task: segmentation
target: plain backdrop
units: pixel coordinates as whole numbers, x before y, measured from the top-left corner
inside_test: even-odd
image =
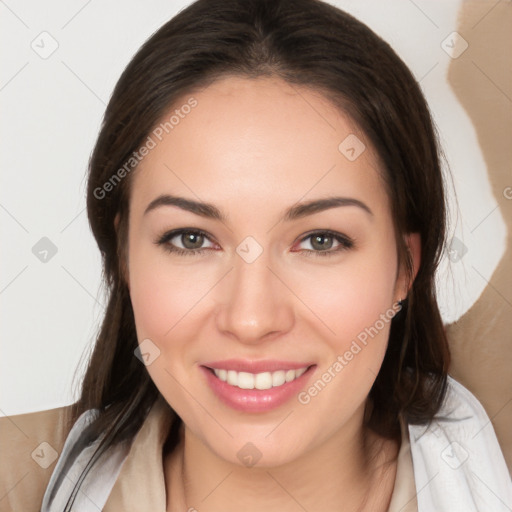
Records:
[[[1,244],[0,303],[0,415],[8,415],[68,405],[77,398],[76,389],[104,311],[105,298],[101,289],[101,263],[98,250],[89,229],[85,209],[86,165],[97,136],[104,110],[118,77],[139,47],[148,37],[189,2],[163,0],[141,1],[0,1],[0,37],[3,50],[0,74],[1,126],[0,228]],[[441,135],[441,140],[453,174],[458,203],[458,211],[453,200],[451,236],[467,252],[461,260],[452,262],[445,256],[437,279],[442,317],[448,323],[460,317],[478,298],[504,251],[505,226],[487,180],[485,164],[471,122],[453,94],[445,77],[451,57],[446,51],[446,40],[456,29],[460,1],[396,0],[384,2],[380,0],[337,1],[329,2],[355,15],[390,43],[414,73],[428,100]]]

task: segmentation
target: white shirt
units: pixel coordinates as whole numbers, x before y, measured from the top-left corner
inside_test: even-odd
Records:
[[[461,384],[449,376],[447,394],[443,405],[430,426],[409,425],[402,440],[397,469],[397,479],[388,512],[416,511],[425,512],[512,512],[512,481],[490,420],[480,402]],[[123,511],[151,512],[166,511],[166,494],[162,463],[162,447],[170,426],[169,407],[162,397],[153,407],[136,437],[130,445],[126,443],[114,447],[104,454],[85,479],[73,506],[73,512],[90,512],[119,510],[121,500]],[[81,433],[98,412],[90,410],[82,414],[70,431],[45,493],[41,512],[62,512],[76,480],[93,452],[96,442],[80,451]],[[415,489],[411,489],[409,448],[411,454]],[[71,447],[79,450],[79,456],[71,457]]]

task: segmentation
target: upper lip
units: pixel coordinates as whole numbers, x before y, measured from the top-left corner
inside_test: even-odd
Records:
[[[264,372],[271,372],[283,370],[306,368],[312,365],[314,363],[306,362],[298,362],[278,360],[264,360],[256,361],[237,359],[231,359],[227,360],[207,362],[201,365],[213,369],[218,369],[233,370],[239,372],[245,372],[257,374]]]

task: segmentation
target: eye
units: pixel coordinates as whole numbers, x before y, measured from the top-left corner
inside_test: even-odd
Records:
[[[202,247],[205,241],[206,240],[210,240],[209,236],[203,231],[189,228],[181,228],[164,233],[154,242],[159,246],[163,246],[164,250],[181,255],[197,255],[211,249],[213,247]],[[180,242],[181,246],[177,245],[175,244]]]
[[[200,230],[189,228],[182,228],[166,232],[158,238],[155,242],[158,246],[162,246],[167,252],[189,256],[199,255],[216,247],[214,243],[208,247],[203,247],[204,242],[211,240],[208,234]],[[331,256],[354,247],[354,240],[347,236],[330,230],[312,232],[300,240],[300,244],[312,239],[309,243],[312,249],[303,249],[299,251],[307,255],[322,256]]]
[[[354,240],[347,236],[330,230],[324,230],[311,233],[301,239],[300,244],[310,240],[309,244],[313,249],[303,249],[306,255],[322,256],[332,256],[346,250],[348,250],[354,247]],[[338,244],[335,249],[332,249],[336,242]]]

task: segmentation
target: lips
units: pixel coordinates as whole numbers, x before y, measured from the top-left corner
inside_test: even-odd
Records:
[[[273,360],[261,361],[233,360],[229,360],[209,362],[200,367],[209,387],[222,402],[234,409],[245,412],[265,412],[280,406],[288,401],[300,391],[312,374],[316,364]]]

